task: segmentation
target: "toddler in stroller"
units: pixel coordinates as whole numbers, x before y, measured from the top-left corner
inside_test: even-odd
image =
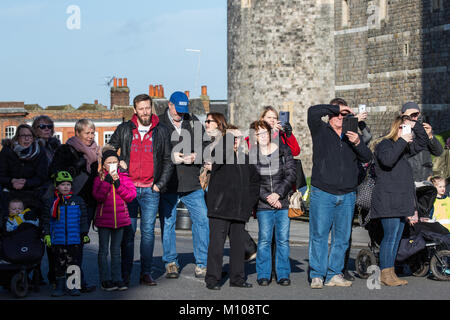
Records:
[[[418,214],[419,222],[411,226],[405,227],[396,258],[396,267],[408,266],[414,276],[424,276],[429,274],[430,268],[434,277],[439,280],[450,280],[450,236],[448,230],[439,223],[429,219],[437,193],[436,188],[430,185],[426,185],[416,189],[416,193],[418,204]],[[367,249],[362,249],[358,254],[355,262],[356,270],[359,276],[364,279],[368,278],[371,274],[366,271],[372,265],[378,265],[379,261],[379,248],[383,235],[383,229],[379,219],[370,219],[370,212],[362,210],[364,226],[369,233],[370,241]]]
[[[8,203],[8,215],[4,215],[2,222],[2,231],[0,246],[0,285],[10,289],[13,294],[18,298],[27,296],[29,286],[28,281],[28,274],[33,272],[33,287],[39,288],[39,269],[41,260],[44,253],[44,247],[41,238],[41,231],[38,225],[38,219],[31,209],[25,209],[22,200],[14,199]]]

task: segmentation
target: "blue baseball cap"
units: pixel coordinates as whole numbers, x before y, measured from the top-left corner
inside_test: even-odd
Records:
[[[189,113],[189,99],[185,93],[178,91],[172,94],[169,100],[169,102],[173,103],[175,106],[176,111],[179,113]]]

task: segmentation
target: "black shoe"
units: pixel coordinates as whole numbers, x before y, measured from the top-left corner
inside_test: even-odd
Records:
[[[253,286],[253,285],[247,282],[244,282],[240,284],[231,284],[230,282],[230,287],[248,288],[252,288]]]
[[[282,286],[289,286],[291,283],[290,279],[284,278],[282,279],[280,279],[277,283]]]
[[[269,279],[263,278],[262,279],[258,279],[257,281],[258,285],[263,286],[269,286],[270,282]]]
[[[355,279],[356,278],[352,276],[348,271],[349,270],[345,270],[343,275],[344,279],[350,281],[354,281]]]
[[[140,276],[140,284],[142,284],[150,286],[156,286],[157,284],[152,278],[149,274],[145,274]]]
[[[206,284],[206,287],[211,290],[219,290],[222,288],[218,285],[220,284]]]
[[[128,289],[128,285],[126,285],[124,281],[116,281],[118,282],[113,282],[114,286],[116,286],[118,291],[124,291]]]
[[[68,294],[71,296],[80,296],[81,294],[80,290],[76,289],[72,289],[68,291]]]
[[[103,281],[101,284],[101,289],[107,291],[114,291],[118,289],[118,287],[111,281]]]
[[[130,275],[128,274],[124,274],[122,278],[123,278],[123,281],[126,286],[129,287],[130,283]]]
[[[90,293],[95,291],[97,287],[92,285],[92,286],[85,284],[81,286],[81,288],[80,292],[83,293]]]

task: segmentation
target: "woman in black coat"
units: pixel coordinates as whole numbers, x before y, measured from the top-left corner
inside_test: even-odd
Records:
[[[407,159],[426,148],[428,138],[423,126],[404,117],[397,117],[393,123],[389,134],[381,139],[375,148],[375,164],[376,182],[372,196],[371,219],[379,218],[383,227],[384,235],[380,247],[380,258],[381,282],[386,285],[391,286],[406,285],[407,281],[399,279],[393,269],[406,218],[411,225],[417,222],[417,202],[413,177],[412,169]],[[411,127],[414,134],[403,131],[405,125]]]
[[[258,244],[258,249],[256,261],[256,267],[258,275],[258,284],[262,286],[269,285],[272,272],[272,265],[271,244],[274,231],[276,244],[275,255],[275,266],[277,278],[277,283],[284,286],[290,285],[289,236],[290,221],[288,216],[289,202],[289,197],[293,190],[296,180],[296,166],[290,148],[282,143],[275,143],[271,138],[271,127],[266,121],[257,121],[251,124],[250,128],[255,136],[257,143],[257,147],[250,150],[250,158],[252,162],[256,157],[257,163],[257,168],[261,178],[260,194],[257,209],[257,216],[259,229]]]
[[[32,128],[26,124],[22,124],[18,126],[15,136],[10,140],[6,140],[0,153],[0,184],[3,190],[6,199],[18,198],[22,200],[26,208],[33,208],[38,211],[42,208],[41,195],[41,189],[47,180],[47,158],[42,150],[42,146],[38,143],[36,135]]]
[[[253,286],[245,281],[244,257],[245,253],[244,243],[245,239],[245,224],[249,219],[253,208],[258,201],[259,189],[259,176],[255,166],[249,164],[248,157],[242,152],[238,151],[241,137],[239,131],[230,131],[215,148],[213,154],[215,161],[212,166],[212,170],[208,190],[207,202],[210,233],[207,264],[207,270],[205,278],[207,289],[217,290],[221,289],[219,283],[222,276],[223,248],[227,235],[230,240],[230,287],[236,287],[249,288]],[[224,153],[220,156],[217,148]]]

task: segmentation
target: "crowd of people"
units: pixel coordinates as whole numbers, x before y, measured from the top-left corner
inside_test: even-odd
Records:
[[[24,222],[40,226],[46,248],[49,270],[47,278],[53,287],[52,296],[76,295],[96,289],[85,281],[83,269],[83,248],[90,243],[89,232],[99,232],[98,269],[101,289],[108,291],[128,289],[133,269],[135,233],[140,218],[140,285],[157,286],[151,274],[155,239],[155,222],[159,215],[166,278],[177,279],[181,268],[177,255],[175,226],[179,201],[188,209],[192,223],[193,254],[195,259],[195,277],[205,279],[207,289],[220,290],[224,246],[227,236],[230,241],[230,286],[244,288],[253,287],[246,281],[245,262],[256,258],[257,284],[266,287],[275,279],[280,286],[290,286],[289,215],[290,197],[296,189],[304,193],[307,187],[301,163],[293,157],[300,155],[300,148],[289,121],[282,123],[275,108],[268,106],[263,108],[260,118],[250,124],[248,138],[221,113],[208,113],[204,125],[189,110],[189,99],[183,92],[175,92],[170,97],[167,109],[160,115],[155,115],[151,97],[143,93],[133,98],[134,114],[130,120],[119,125],[103,150],[95,142],[95,124],[86,118],[75,123],[75,135],[62,144],[54,136],[54,125],[51,118],[43,115],[34,119],[32,126],[21,124],[12,140],[5,140],[0,155],[0,179],[3,217],[2,232],[14,231]],[[429,218],[449,228],[450,214],[448,204],[449,140],[445,150],[434,136],[430,125],[421,121],[420,108],[414,103],[406,103],[386,136],[373,140],[365,121],[367,113],[357,114],[359,132],[345,131],[344,120],[354,114],[344,99],[333,99],[329,104],[313,106],[308,109],[308,126],[313,140],[313,159],[309,212],[309,274],[311,289],[326,286],[351,286],[353,278],[347,267],[358,186],[368,170],[373,169],[376,179],[370,214],[372,219],[380,219],[384,233],[380,249],[381,282],[388,286],[408,283],[398,278],[394,270],[394,262],[405,224],[413,225],[423,221],[417,214],[415,184],[430,180],[439,191],[435,207]],[[71,264],[81,267],[81,288],[67,290],[66,285],[66,270]],[[244,227],[252,215],[257,220],[259,229],[257,245]],[[444,177],[433,176],[432,155],[439,157],[439,170]],[[331,231],[331,247],[327,243]]]

